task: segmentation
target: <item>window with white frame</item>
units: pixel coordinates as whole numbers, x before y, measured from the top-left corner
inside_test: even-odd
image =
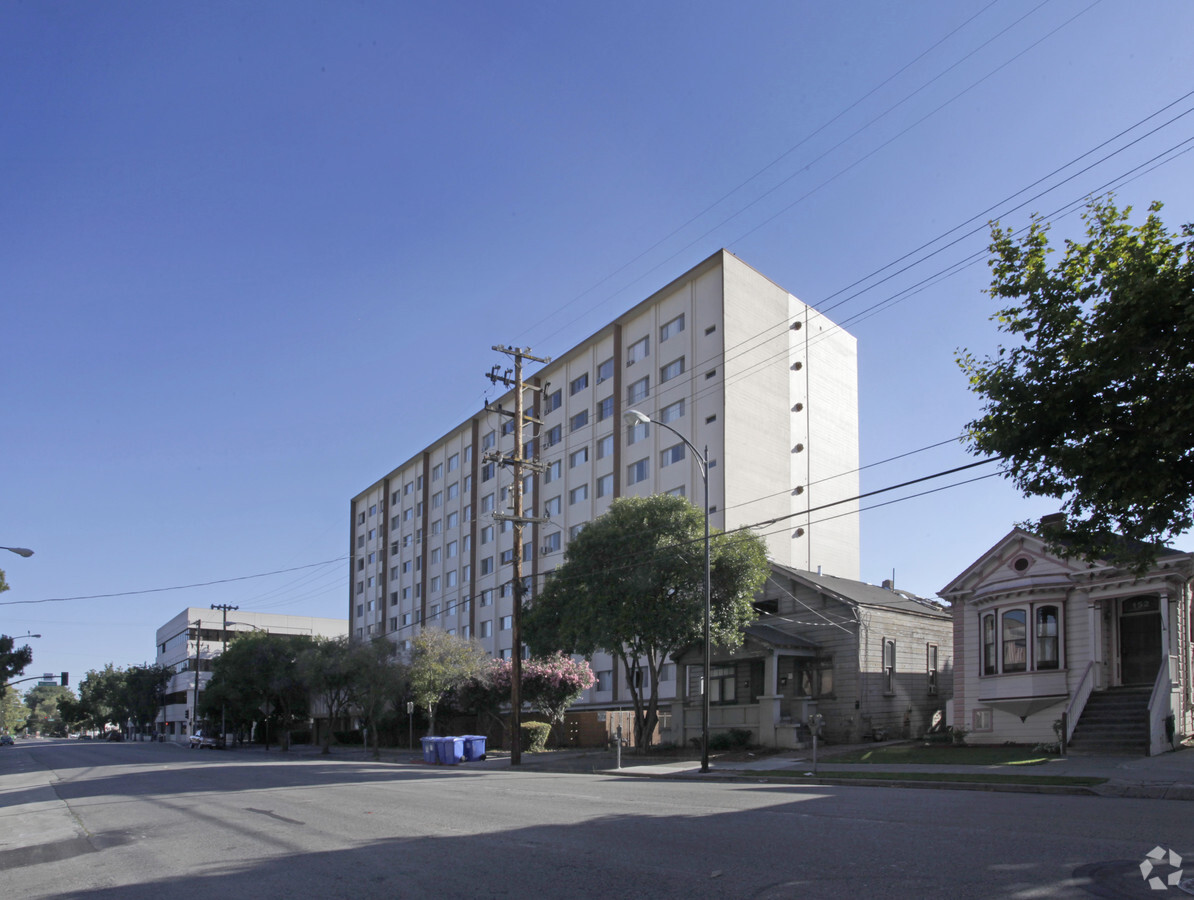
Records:
[[[626,355],[627,361],[626,365],[629,366],[649,356],[650,345],[649,336],[645,336],[628,346]]]
[[[614,361],[612,357],[598,364],[596,374],[596,383],[599,384],[613,377],[614,371]]]
[[[683,356],[661,367],[660,372],[660,384],[665,383],[680,376],[685,370],[685,360]]]
[[[980,666],[983,675],[1012,674],[1031,671],[1047,671],[1059,669],[1063,649],[1060,641],[1063,633],[1060,605],[1052,603],[1041,603],[991,610],[981,614],[980,631],[982,644]]]
[[[685,401],[683,399],[664,407],[660,412],[659,418],[662,423],[669,423],[683,417],[685,412]]]
[[[684,313],[665,323],[660,328],[660,344],[666,341],[670,338],[684,331],[685,323],[685,318]]]
[[[432,473],[432,481],[436,481],[440,480],[443,474],[443,464],[440,463],[433,466]]]
[[[896,642],[891,639],[883,639],[883,674],[884,680],[883,685],[885,694],[895,694],[895,686],[896,648]]]
[[[447,461],[447,471],[450,472],[456,471],[459,467],[460,456],[458,453],[450,456]]]
[[[612,473],[597,478],[596,483],[596,495],[598,498],[612,495],[614,491],[614,478]]]
[[[585,373],[572,380],[570,383],[570,396],[574,395],[587,388],[589,383],[589,377],[587,373]]]
[[[506,616],[502,616],[500,620],[500,630],[504,631],[512,629],[512,618],[511,614]]]
[[[649,459],[645,458],[627,465],[627,485],[633,485],[646,480],[649,476]]]
[[[663,468],[684,460],[686,447],[683,443],[678,443],[662,451],[660,455],[661,459],[660,466]]]
[[[633,382],[627,389],[627,397],[628,405],[632,407],[638,404],[649,397],[650,392],[649,383],[649,375]]]

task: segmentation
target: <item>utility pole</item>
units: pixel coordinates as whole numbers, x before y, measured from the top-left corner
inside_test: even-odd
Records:
[[[523,378],[523,361],[528,360],[545,364],[551,359],[531,356],[529,348],[521,349],[496,345],[491,349],[514,357],[513,379],[509,368],[499,375],[500,366],[495,365],[487,376],[492,383],[514,388],[516,409],[512,413],[498,407],[497,412],[513,417],[515,445],[509,456],[503,456],[498,448],[485,458],[512,469],[512,514],[494,513],[493,518],[498,521],[507,520],[513,522],[513,589],[511,699],[511,766],[521,765],[521,705],[520,686],[522,667],[521,610],[523,601],[522,550],[523,525],[543,522],[547,519],[524,516],[523,498],[523,469],[542,471],[542,465],[533,459],[524,458],[523,428],[527,424],[540,425],[542,421],[526,414],[524,396],[525,390],[540,390],[538,386],[526,384]]]
[[[231,610],[238,610],[239,606],[224,604],[211,604],[211,610],[221,610],[223,613],[222,636],[222,655],[227,649],[227,613]],[[221,727],[220,740],[226,743],[227,739],[226,724],[226,703],[222,704],[221,719]]]

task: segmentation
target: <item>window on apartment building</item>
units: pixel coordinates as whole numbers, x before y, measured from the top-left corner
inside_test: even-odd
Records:
[[[562,469],[562,460],[556,460],[546,465],[544,472],[544,483],[551,483],[561,477]]]
[[[432,508],[437,509],[441,507],[443,502],[443,491],[438,491],[432,495]]]
[[[457,528],[459,524],[459,514],[456,512],[450,512],[446,518],[446,528],[451,529]]]
[[[571,526],[569,530],[569,541],[574,540],[581,532],[584,528],[586,523],[582,523]]]
[[[626,355],[627,361],[626,365],[629,366],[649,356],[649,351],[650,347],[649,336],[645,336],[628,346]]]
[[[680,376],[685,370],[685,360],[683,356],[661,367],[660,372],[660,383],[665,383]]]
[[[544,400],[544,414],[550,413],[559,408],[562,404],[562,389],[557,389],[546,396]]]
[[[926,647],[926,658],[927,692],[930,696],[938,694],[938,645],[930,643]]]
[[[395,567],[390,570],[390,581],[398,581],[400,578],[400,573],[399,569]]]
[[[483,558],[480,562],[480,574],[483,575],[492,574],[494,567],[494,558],[491,556]]]
[[[582,484],[569,492],[569,498],[570,506],[582,501],[587,500],[588,496],[588,484]]]
[[[371,541],[375,539],[376,535],[376,528],[371,528],[368,532],[368,539]]]
[[[441,582],[441,577],[437,575],[431,578],[429,587],[430,593],[434,594],[440,592]]]
[[[500,429],[502,436],[507,436],[513,434],[516,427],[513,419],[509,419],[502,424]]]
[[[495,446],[496,442],[496,435],[495,431],[491,430],[482,437],[482,449],[487,450]]]
[[[596,420],[600,422],[614,415],[614,399],[612,395],[599,401],[596,410]]]
[[[529,542],[524,544],[522,550],[523,561],[528,561],[532,560],[534,547],[532,543]]]
[[[375,587],[375,576],[369,576],[367,580],[367,587]]]
[[[582,447],[569,455],[569,464],[570,468],[574,468],[579,465],[588,462],[588,447]]]
[[[492,605],[494,592],[493,589],[486,589],[481,592],[479,600],[479,607],[486,607]]]
[[[633,485],[646,480],[649,476],[649,459],[645,458],[627,465],[627,485]]]
[[[481,504],[481,510],[482,514],[488,513],[492,512],[495,506],[495,495],[491,493],[482,497]]]
[[[562,508],[562,498],[558,495],[547,500],[544,505],[544,514],[547,516],[559,515]]]
[[[660,421],[664,423],[669,423],[683,417],[685,413],[685,401],[683,399],[664,407],[660,413]]]
[[[544,434],[543,439],[543,444],[545,448],[556,445],[562,441],[562,425],[558,424],[548,429]]]
[[[445,548],[445,555],[447,559],[455,558],[458,554],[458,541],[449,541]]]
[[[473,458],[473,448],[471,445],[465,447],[463,453],[463,459],[465,464],[470,463]]]
[[[596,374],[596,383],[599,384],[613,377],[614,371],[614,361],[612,357],[598,364]]]
[[[663,450],[660,455],[661,459],[660,466],[663,468],[684,460],[686,447],[683,443],[679,443]]]
[[[390,551],[391,555],[397,555],[400,551],[400,541],[392,541],[390,545]]]
[[[543,555],[559,551],[562,545],[562,534],[558,531],[547,535],[544,539],[544,543],[542,549]]]
[[[483,483],[493,479],[495,472],[495,465],[493,462],[489,462],[481,467],[481,480]]]
[[[612,670],[601,670],[595,673],[596,677],[596,682],[593,689],[600,692],[608,692],[612,690]]]
[[[454,482],[446,487],[446,498],[449,500],[456,499],[459,495],[459,482]]]
[[[480,542],[482,546],[489,543],[494,539],[494,526],[489,525],[481,528],[480,533]]]
[[[500,561],[502,565],[512,564],[514,557],[514,551],[512,548],[501,551],[500,557]]]
[[[598,498],[612,495],[614,490],[614,478],[612,473],[599,477],[596,481],[596,495]]]
[[[486,620],[479,623],[479,636],[482,638],[488,638],[492,636],[492,628],[493,624],[492,620]]]
[[[356,608],[356,615],[358,619],[364,615],[364,604],[358,604]]]
[[[412,560],[407,560],[402,562],[401,569],[403,573],[407,573],[411,570],[412,564]]]
[[[358,556],[357,561],[357,571],[363,571],[365,563],[364,558]]]
[[[404,508],[402,516],[404,521],[410,521],[413,517],[413,508]]]
[[[649,437],[650,433],[650,423],[636,423],[635,425],[627,426],[626,433],[627,446],[632,445]]]
[[[466,640],[471,637],[471,627],[466,624],[461,627],[461,636]]]
[[[409,481],[404,484],[403,489],[404,495],[410,495],[414,490],[414,481]]]
[[[445,585],[449,588],[455,588],[458,584],[458,573],[455,569],[450,571],[445,574]]]
[[[574,432],[584,427],[588,424],[588,410],[586,409],[572,416],[569,420],[570,432]]]
[[[364,582],[359,580],[356,584],[356,594],[364,594]]]
[[[660,344],[666,341],[670,338],[684,331],[685,323],[685,318],[684,313],[665,323],[660,328]]]
[[[686,488],[683,484],[674,488],[667,490],[665,493],[672,496],[681,497],[686,497]]]
[[[883,654],[884,692],[889,695],[895,693],[896,649],[896,642],[891,639],[883,639]]]
[[[711,380],[716,377],[716,369],[710,369],[705,374],[705,380]]]
[[[424,479],[423,475],[417,475],[416,478],[416,490],[422,490],[424,485]]]
[[[357,538],[357,547],[360,548],[364,547],[365,543],[365,536],[360,534]]]
[[[599,439],[597,443],[596,455],[599,460],[613,455],[614,449],[614,436],[611,434]]]
[[[572,380],[570,383],[570,395],[574,395],[587,388],[589,384],[589,377],[587,373],[585,373]]]
[[[649,397],[649,376],[640,379],[632,383],[627,390],[627,397],[628,405],[633,407]]]
[[[459,468],[460,456],[459,454],[452,454],[447,461],[447,471],[451,472],[455,471]]]
[[[432,481],[437,481],[442,478],[444,466],[441,462],[432,467]]]
[[[363,525],[365,521],[366,515],[364,511],[358,513],[357,522],[358,525]]]
[[[389,626],[388,631],[396,631],[398,626],[397,621],[397,617],[390,617],[389,622]]]
[[[465,564],[462,568],[462,573],[461,577],[466,584],[471,580],[471,564]]]

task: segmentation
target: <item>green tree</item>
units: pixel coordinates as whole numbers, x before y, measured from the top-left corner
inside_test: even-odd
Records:
[[[309,688],[300,671],[298,659],[312,643],[308,635],[274,634],[254,631],[237,636],[213,663],[211,680],[200,696],[200,714],[211,721],[218,720],[226,709],[229,719],[246,729],[263,716],[279,733],[282,750],[288,750],[290,731],[298,724],[307,720]]]
[[[119,695],[120,714],[124,721],[132,720],[143,731],[150,727],[155,720],[162,705],[162,695],[173,671],[168,667],[147,663],[139,666],[132,666],[124,671]]]
[[[686,646],[702,641],[705,594],[703,537],[705,516],[686,499],[669,495],[616,499],[605,514],[594,520],[569,544],[563,564],[552,573],[543,591],[524,616],[524,634],[531,649],[539,655],[559,651],[591,657],[598,649],[610,653],[626,667],[634,707],[636,746],[645,747],[658,722],[658,688],[661,665]],[[741,642],[743,631],[755,615],[751,600],[769,573],[764,542],[753,533],[711,534],[711,635],[714,642],[731,650]]]
[[[22,674],[33,658],[32,649],[27,645],[20,648],[15,648],[15,639],[7,635],[0,635],[0,698],[4,697],[7,690],[7,682]],[[9,590],[4,571],[0,569],[0,593]]]
[[[70,688],[58,685],[40,684],[30,689],[25,696],[25,705],[31,710],[27,720],[27,727],[40,733],[58,736],[65,735],[67,726],[59,712],[58,703],[65,698],[73,699],[74,695]]]
[[[1194,227],[1186,223],[1178,239],[1166,229],[1158,214],[1162,205],[1154,202],[1143,225],[1129,225],[1130,206],[1120,211],[1108,197],[1090,202],[1085,213],[1086,241],[1067,241],[1064,256],[1049,268],[1048,225],[1037,219],[1018,239],[1012,229],[993,226],[990,263],[993,277],[988,293],[1003,305],[994,318],[1000,331],[1016,341],[981,360],[963,350],[958,362],[983,402],[983,415],[967,426],[971,452],[1000,456],[1003,470],[1024,494],[1059,498],[1066,526],[1047,535],[1059,552],[1146,568],[1155,557],[1157,546],[1194,526],[1194,239]]]
[[[121,715],[123,704],[121,695],[124,689],[123,671],[109,662],[101,671],[89,670],[79,683],[79,697],[77,707],[71,707],[72,726],[83,724],[102,732],[110,722],[123,727]]]
[[[411,693],[416,704],[426,710],[429,718],[429,734],[435,734],[435,709],[449,693],[464,686],[471,678],[483,671],[489,658],[480,644],[447,633],[441,629],[426,629],[413,639],[409,673]]]
[[[456,690],[457,700],[463,710],[476,716],[479,730],[495,724],[501,731],[504,746],[509,746],[510,721],[501,711],[509,707],[511,694],[512,660],[489,658],[478,673],[470,678]]]
[[[372,745],[372,758],[380,759],[379,743],[381,727],[387,716],[395,710],[407,687],[407,671],[399,660],[396,645],[384,636],[377,636],[373,640],[352,644],[349,653],[349,665],[352,672],[351,688],[351,701],[365,722]]]
[[[8,692],[0,697],[0,733],[7,734],[12,734],[25,728],[30,711],[16,690]]]
[[[310,689],[312,698],[320,704],[327,716],[327,727],[323,733],[321,754],[329,754],[336,721],[343,717],[352,701],[355,672],[350,645],[346,637],[332,638],[317,638],[298,657],[298,671]]]

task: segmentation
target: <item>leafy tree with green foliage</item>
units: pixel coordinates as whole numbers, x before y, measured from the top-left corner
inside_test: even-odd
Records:
[[[370,641],[351,644],[348,663],[352,673],[350,685],[350,700],[365,722],[372,745],[372,759],[380,759],[380,730],[387,716],[396,710],[407,689],[407,669],[399,660],[396,644],[380,634]]]
[[[169,667],[146,663],[138,666],[131,666],[123,672],[123,681],[118,697],[121,717],[125,721],[132,720],[144,732],[154,723],[161,708],[163,692],[171,677],[173,671]]]
[[[218,720],[226,708],[230,720],[247,729],[262,716],[279,731],[281,749],[288,750],[290,731],[307,717],[309,688],[300,671],[298,659],[312,643],[308,635],[276,634],[256,631],[238,635],[223,653],[213,660],[212,679],[201,695],[200,714],[211,720]]]
[[[110,722],[122,726],[124,680],[122,670],[108,662],[102,670],[89,670],[79,682],[79,693],[77,705],[69,707],[72,727],[82,725],[102,731]]]
[[[4,697],[7,690],[7,682],[22,674],[33,658],[32,649],[27,645],[17,649],[14,638],[7,635],[0,635],[0,698]],[[0,593],[9,590],[4,571],[0,569]]]
[[[413,639],[409,672],[411,694],[416,704],[428,712],[430,736],[435,733],[435,709],[449,693],[464,686],[470,679],[480,673],[487,664],[488,656],[483,648],[475,642],[452,635],[441,629],[426,629]]]
[[[1025,494],[1060,498],[1066,526],[1045,535],[1059,553],[1126,564],[1139,572],[1154,561],[1157,545],[1191,529],[1194,519],[1194,226],[1186,223],[1178,240],[1159,219],[1160,203],[1153,203],[1143,225],[1129,225],[1130,206],[1120,211],[1110,198],[1091,201],[1085,213],[1086,241],[1067,241],[1064,256],[1049,268],[1048,226],[1037,217],[1023,236],[997,224],[992,228],[990,296],[1004,304],[994,318],[999,330],[1016,341],[981,360],[963,350],[958,360],[974,391],[983,398],[983,415],[967,426],[971,452],[1001,457],[1003,470]]]
[[[73,699],[74,695],[70,688],[58,685],[40,684],[30,689],[25,696],[25,704],[30,710],[26,725],[30,730],[54,736],[65,736],[67,726],[59,712],[58,706],[60,701],[67,698]]]
[[[457,701],[463,710],[476,716],[479,729],[496,724],[503,735],[503,746],[509,747],[510,730],[511,724],[508,718],[502,714],[502,710],[509,707],[511,694],[512,660],[490,658],[478,673],[470,678],[456,690]]]
[[[344,717],[353,699],[355,671],[352,649],[346,637],[328,638],[317,637],[298,657],[299,673],[310,689],[312,697],[319,701],[328,718],[328,725],[323,736],[321,754],[330,754],[330,748],[336,721]]]
[[[528,644],[538,655],[557,651],[591,657],[598,649],[612,654],[626,668],[634,706],[636,746],[645,747],[658,722],[658,688],[661,665],[686,647],[703,640],[705,591],[704,570],[704,514],[683,497],[655,495],[616,499],[606,513],[589,523],[568,546],[564,563],[551,574],[543,591],[523,616],[523,631]],[[767,578],[769,566],[763,541],[749,532],[719,533],[711,533],[711,637],[715,643],[731,650],[740,644],[744,630],[755,616],[751,599]]]
[[[12,690],[0,697],[0,734],[12,734],[25,728],[30,711],[16,690]]]

